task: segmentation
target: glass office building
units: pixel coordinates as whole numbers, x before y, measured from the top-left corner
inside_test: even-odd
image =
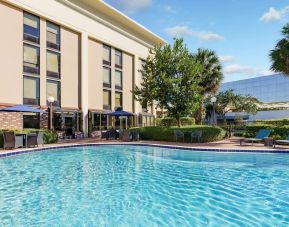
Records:
[[[276,75],[264,76],[242,80],[224,83],[221,86],[220,91],[225,91],[231,89],[233,89],[235,93],[245,95],[249,94],[255,97],[260,101],[265,103],[282,102],[289,102],[289,78],[284,75],[280,74],[274,74]]]

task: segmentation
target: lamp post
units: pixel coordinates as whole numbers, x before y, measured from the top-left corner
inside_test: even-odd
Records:
[[[49,96],[47,100],[50,105],[50,130],[54,129],[53,128],[53,124],[52,119],[53,121],[52,105],[53,104],[55,100],[54,97],[50,96]]]
[[[213,105],[213,125],[216,125],[216,119],[215,114],[216,116],[215,111],[215,104],[217,100],[217,98],[216,97],[212,97],[211,100],[210,100]]]

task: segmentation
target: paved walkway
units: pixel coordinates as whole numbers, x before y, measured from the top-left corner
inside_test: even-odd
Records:
[[[175,142],[153,141],[146,141],[132,142],[135,144],[139,143],[140,144],[144,144],[167,145],[184,147],[201,148],[222,149],[226,150],[230,149],[235,150],[289,150],[289,146],[279,146],[279,144],[276,148],[270,147],[266,147],[262,144],[257,143],[252,146],[251,144],[247,144],[240,146],[240,138],[236,137],[231,138],[223,140],[209,143],[187,143]],[[73,145],[90,144],[98,143],[111,144],[123,144],[124,142],[117,140],[110,140],[90,138],[79,140],[67,140],[59,142],[55,144],[46,144],[43,146],[44,148],[49,147],[56,147]],[[31,150],[34,148],[19,148],[21,149],[7,150],[0,150],[0,154],[20,151],[25,150]],[[128,144],[131,142],[127,142]]]

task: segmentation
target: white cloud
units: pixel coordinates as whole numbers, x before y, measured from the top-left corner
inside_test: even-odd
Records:
[[[116,7],[120,9],[123,11],[128,14],[132,14],[150,7],[152,4],[152,0],[135,0],[137,1],[131,0],[113,0],[111,1],[115,4],[112,5],[118,6]]]
[[[227,56],[223,55],[225,56],[219,56],[220,61],[223,63],[231,62],[234,61],[234,57],[232,56]]]
[[[175,11],[172,6],[168,5],[164,7],[165,12],[172,13],[176,13],[176,9]]]
[[[286,16],[289,11],[289,6],[287,6],[278,10],[273,7],[269,8],[270,9],[261,16],[263,17],[260,17],[260,21],[267,22],[277,21],[282,19]]]
[[[224,68],[224,73],[227,74],[243,74],[260,75],[268,75],[273,74],[273,72],[267,69],[256,67],[249,66],[236,64],[232,64],[227,66]]]
[[[164,31],[169,35],[174,37],[193,36],[194,36],[200,39],[200,40],[209,41],[220,41],[224,40],[224,37],[218,34],[210,32],[202,31],[194,31],[190,28],[187,26],[173,26],[175,27],[168,28]]]

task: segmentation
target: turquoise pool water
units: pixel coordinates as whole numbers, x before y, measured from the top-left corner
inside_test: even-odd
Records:
[[[130,146],[109,146],[105,146],[69,148],[21,155],[0,159],[0,226],[176,226],[289,226],[289,155],[283,154],[262,154],[199,152],[150,147]]]

